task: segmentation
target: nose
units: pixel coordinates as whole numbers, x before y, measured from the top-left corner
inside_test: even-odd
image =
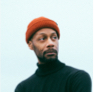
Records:
[[[54,47],[54,42],[50,39],[47,40],[47,45],[46,43],[47,48],[52,47]]]

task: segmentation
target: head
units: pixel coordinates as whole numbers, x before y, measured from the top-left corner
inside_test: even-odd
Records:
[[[39,63],[45,63],[55,61],[58,59],[58,37],[56,31],[50,28],[45,28],[38,30],[31,39],[31,41],[30,39],[28,45],[31,50],[35,50],[34,51],[39,61]]]
[[[31,30],[32,31],[31,23],[32,25],[33,23],[33,26],[34,26],[34,23],[36,21],[31,22],[29,25],[29,31],[27,30],[26,34],[26,41],[30,49],[34,51],[37,57],[40,64],[50,62],[57,61],[58,59],[58,40],[60,35],[58,31],[59,31],[57,24],[53,21],[49,19],[45,18],[47,19],[45,23],[45,20],[44,21],[44,23],[40,23],[42,22],[43,22],[43,21],[37,22],[37,25],[33,28],[36,28],[34,29],[33,29],[34,32],[32,33]],[[47,20],[52,21],[47,24],[46,22],[47,22],[49,21]],[[28,36],[27,34],[29,34],[30,36],[28,38],[27,36]],[[30,35],[30,34],[30,33],[31,31],[31,33],[32,35]],[[36,29],[37,29],[38,30],[34,30]],[[30,30],[30,26],[31,28]],[[47,25],[44,25],[45,24]]]

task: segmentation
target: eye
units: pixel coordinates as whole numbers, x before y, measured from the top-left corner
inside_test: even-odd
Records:
[[[45,39],[46,38],[41,38],[38,40],[42,40],[41,41]]]
[[[52,39],[57,39],[57,36],[53,36]]]

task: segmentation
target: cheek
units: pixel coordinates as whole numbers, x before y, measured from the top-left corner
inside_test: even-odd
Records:
[[[59,49],[59,45],[58,40],[56,43],[56,48],[58,52]]]
[[[37,44],[35,51],[38,55],[41,55],[43,52],[43,47],[38,45]]]
[[[58,43],[57,50],[58,52],[59,50],[59,45]]]

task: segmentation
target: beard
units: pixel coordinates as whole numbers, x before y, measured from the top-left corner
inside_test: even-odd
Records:
[[[53,49],[54,48],[49,48],[49,49],[43,52],[41,51],[43,50],[40,50],[36,47],[34,45],[33,43],[33,45],[34,51],[37,57],[41,63],[45,63],[54,62],[58,60],[58,54],[57,50]],[[47,55],[47,53],[55,53],[52,55]]]
[[[41,55],[37,55],[37,56],[41,63],[42,62],[43,63],[54,62],[58,60],[57,51],[54,49],[49,49],[45,51],[44,50],[42,57]],[[56,54],[52,55],[47,55],[47,53],[51,53],[52,52]]]

